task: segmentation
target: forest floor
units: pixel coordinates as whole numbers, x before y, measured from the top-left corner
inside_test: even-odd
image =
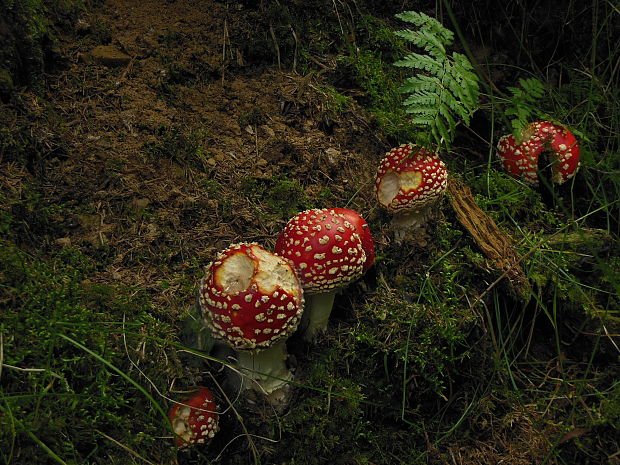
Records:
[[[280,463],[367,463],[500,464],[563,463],[561,449],[599,451],[609,464],[620,463],[620,455],[598,443],[592,426],[582,427],[574,414],[598,416],[594,406],[572,403],[571,394],[619,391],[601,372],[615,357],[613,336],[601,338],[607,352],[601,361],[577,355],[594,324],[566,320],[576,346],[555,354],[555,341],[535,340],[553,325],[531,328],[512,315],[513,329],[523,326],[529,360],[516,357],[513,368],[499,374],[490,368],[502,354],[491,328],[497,315],[474,305],[495,292],[517,309],[540,315],[515,297],[492,260],[481,255],[479,238],[472,237],[446,197],[427,227],[399,247],[392,243],[388,214],[380,210],[373,195],[376,165],[394,143],[356,100],[364,91],[350,86],[335,91],[336,58],[311,57],[315,70],[304,70],[273,46],[270,66],[255,63],[248,54],[254,11],[240,3],[182,0],[106,0],[102,7],[80,18],[75,29],[60,36],[58,51],[63,60],[57,72],[49,75],[45,98],[27,92],[21,100],[41,154],[27,163],[3,162],[0,166],[0,190],[15,217],[19,212],[26,220],[13,225],[25,254],[65,257],[78,252],[90,263],[75,292],[88,294],[105,319],[125,321],[126,306],[106,304],[119,289],[128,303],[137,293],[148,300],[148,316],[158,322],[139,323],[136,332],[161,337],[160,342],[138,337],[128,349],[118,334],[112,339],[128,362],[126,370],[165,407],[195,385],[212,386],[223,412],[221,436],[197,452],[177,453],[161,419],[154,420],[142,447],[126,438],[137,431],[119,434],[110,427],[95,437],[118,454],[110,463]],[[289,412],[279,413],[233,400],[218,385],[220,365],[212,360],[202,363],[174,342],[196,300],[196,287],[206,265],[220,250],[235,242],[258,242],[272,250],[278,233],[295,212],[314,207],[346,207],[359,211],[370,223],[378,252],[378,267],[338,299],[333,321],[321,350],[294,340],[290,348],[300,384]],[[421,286],[440,286],[444,279],[450,287],[450,314],[420,304]],[[408,376],[407,363],[423,370],[427,362],[406,360],[408,348],[417,354],[433,353],[429,373]],[[447,331],[438,339],[421,328],[429,321]],[[472,156],[484,166],[485,147],[456,157]],[[602,382],[596,389],[579,385],[582,375]],[[353,453],[340,437],[352,438],[365,450]],[[519,396],[509,391],[517,386],[545,395]],[[441,275],[426,279],[431,261]],[[455,263],[443,265],[442,256],[455,253]],[[386,321],[386,316],[402,315],[401,325]],[[13,464],[29,454],[16,448]],[[402,312],[425,307],[419,318]],[[609,421],[601,419],[596,425],[610,429]],[[438,299],[449,290],[435,290]],[[614,444],[607,434],[604,445]]]

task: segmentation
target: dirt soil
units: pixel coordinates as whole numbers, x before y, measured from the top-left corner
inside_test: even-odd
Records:
[[[112,40],[110,46],[129,56],[125,66],[104,66],[101,59],[92,56],[93,44],[70,41],[63,44],[64,54],[72,59],[68,69],[57,76],[49,99],[68,121],[66,154],[46,167],[46,178],[53,187],[50,194],[65,202],[70,198],[84,207],[85,213],[75,218],[57,218],[66,225],[66,236],[57,239],[59,245],[105,246],[114,257],[112,265],[100,273],[100,280],[155,287],[169,273],[183,273],[183,264],[189,256],[205,264],[217,251],[236,241],[257,241],[271,245],[284,220],[260,217],[253,199],[241,196],[244,180],[268,180],[285,171],[301,184],[308,199],[315,199],[326,185],[337,200],[366,212],[373,209],[371,198],[375,166],[386,147],[361,114],[350,112],[331,122],[319,76],[304,76],[276,69],[258,70],[238,64],[244,61],[227,38],[240,15],[223,3],[180,1],[176,2],[109,0],[98,17],[84,18],[89,22],[103,21],[110,29]],[[170,69],[196,70],[198,66],[210,70],[207,78],[191,76],[185,84],[171,84]],[[152,256],[168,252],[179,257],[179,269],[161,270]],[[162,139],[169,141],[171,147],[162,147]]]

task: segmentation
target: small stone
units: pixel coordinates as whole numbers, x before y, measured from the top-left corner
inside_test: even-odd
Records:
[[[97,63],[110,67],[119,67],[128,65],[131,60],[131,57],[120,50],[117,47],[109,45],[102,45],[94,48],[87,54],[87,58]]]
[[[325,150],[326,156],[327,154],[327,159],[330,164],[334,164],[338,162],[340,157],[341,153],[340,151],[334,148],[329,148]]]
[[[152,242],[156,240],[160,237],[161,232],[157,225],[153,223],[151,223],[147,225],[145,234],[144,235],[146,239]]]
[[[134,212],[139,213],[143,212],[149,205],[150,204],[150,200],[146,198],[136,198],[131,201],[131,208]]]
[[[96,214],[77,214],[77,219],[79,223],[84,229],[89,230],[95,230],[100,226],[101,222],[101,217]]]
[[[262,125],[264,126],[261,126],[262,130],[265,132],[268,137],[275,137],[275,132],[273,129],[266,125]]]
[[[59,238],[55,240],[55,243],[59,245],[64,248],[65,247],[69,247],[71,244],[71,239],[68,237],[62,237],[64,238]]]

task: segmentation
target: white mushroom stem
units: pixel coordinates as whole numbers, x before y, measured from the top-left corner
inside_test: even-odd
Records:
[[[431,213],[431,206],[427,206],[419,210],[402,212],[394,214],[392,219],[395,241],[396,244],[401,244],[403,241],[408,231],[414,230],[420,227],[425,223],[426,223]]]
[[[287,367],[286,362],[288,355],[286,347],[286,341],[282,340],[268,348],[254,353],[247,351],[238,351],[238,368],[241,374],[243,389],[251,389],[265,395],[271,403],[270,395],[273,399],[279,399],[278,391],[288,388],[288,383],[294,376]]]
[[[327,330],[328,321],[332,310],[337,290],[331,290],[326,292],[308,295],[305,298],[305,307],[300,325],[302,329],[302,338],[308,342],[314,342],[317,336]]]

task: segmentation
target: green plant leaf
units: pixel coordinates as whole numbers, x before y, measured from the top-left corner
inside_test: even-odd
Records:
[[[473,67],[466,56],[455,52],[448,56],[446,47],[452,45],[454,34],[435,19],[422,13],[407,11],[395,16],[400,19],[413,24],[419,28],[415,31],[408,28],[394,33],[427,53],[412,52],[393,64],[396,66],[416,70],[417,74],[406,79],[399,91],[407,95],[403,103],[406,113],[415,115],[411,122],[414,125],[422,126],[432,134],[431,142],[448,147],[452,144],[457,124],[460,120],[469,125],[471,115],[478,109],[479,91],[478,77],[473,71]]]

